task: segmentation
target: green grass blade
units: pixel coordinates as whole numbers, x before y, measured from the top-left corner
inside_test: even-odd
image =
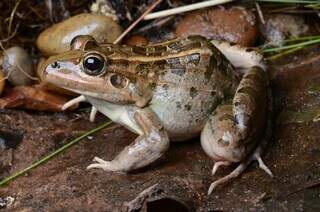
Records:
[[[6,178],[0,182],[0,186],[2,186],[14,179],[22,175],[31,170],[44,163],[50,159],[57,155],[65,150],[78,142],[84,138],[99,131],[108,126],[112,123],[112,121],[108,121],[97,127],[87,132],[76,138],[70,142],[46,156],[38,161],[34,163],[30,166],[10,176]]]
[[[305,46],[313,44],[320,43],[320,38],[318,39],[314,39],[312,40],[299,43],[285,46],[272,48],[269,48],[262,50],[266,53],[275,52],[289,49],[299,47]]]

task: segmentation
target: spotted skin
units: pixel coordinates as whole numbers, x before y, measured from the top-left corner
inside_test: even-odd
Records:
[[[230,164],[239,161],[242,171],[250,162],[245,158],[250,158],[251,153],[256,155],[261,148],[259,140],[265,129],[268,112],[267,90],[268,86],[265,72],[260,68],[247,65],[237,57],[238,53],[251,59],[248,64],[260,63],[260,58],[257,52],[221,42],[210,41],[200,36],[171,40],[145,47],[141,47],[111,44],[98,44],[91,36],[79,36],[72,42],[70,51],[48,59],[42,69],[43,76],[49,82],[81,94],[101,112],[115,122],[120,124],[139,135],[132,145],[127,147],[112,161],[105,161],[99,158],[95,158],[95,163],[88,168],[99,168],[109,171],[129,172],[147,165],[160,158],[169,147],[169,141],[181,141],[188,140],[201,134],[201,143],[204,150],[216,163],[214,170],[221,164]],[[88,70],[85,70],[84,61],[88,56],[94,56],[102,59],[104,65],[98,75],[87,74]],[[233,62],[243,69],[250,70],[242,77],[233,66]],[[230,178],[229,174],[226,178],[222,178],[223,182]],[[217,185],[212,183],[210,189]]]

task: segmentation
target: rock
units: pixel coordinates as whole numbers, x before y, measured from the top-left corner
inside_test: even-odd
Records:
[[[231,42],[237,43],[244,46],[250,46],[254,45],[256,41],[258,36],[258,32],[255,15],[251,12],[241,7],[223,8],[219,7],[215,7],[210,9],[200,10],[187,14],[178,24],[175,32],[177,37],[186,37],[190,35],[201,35],[211,39],[223,40]]]
[[[261,23],[260,27],[261,33],[265,39],[265,43],[267,43],[273,46],[282,46],[284,42],[285,39],[290,38],[297,38],[301,36],[306,34],[309,30],[309,26],[307,25],[306,24],[303,17],[298,15],[278,14],[274,14],[270,15],[266,15],[265,18],[266,23],[263,26]]]
[[[33,78],[35,74],[34,72],[32,59],[28,52],[22,48],[17,46],[15,46],[6,50],[6,53],[3,59],[3,65],[2,63],[3,70],[5,75],[8,76],[8,81],[14,85],[15,86],[24,85],[28,85],[32,84],[33,80],[31,79]]]
[[[144,37],[140,35],[135,35],[130,37],[124,42],[128,45],[135,46],[144,46],[148,45],[149,41]]]
[[[4,75],[2,70],[0,68],[0,95],[1,95],[4,89],[5,84],[5,80]]]
[[[117,15],[115,10],[111,7],[109,2],[105,0],[96,0],[96,1],[92,3],[90,7],[90,11],[93,13],[97,13],[102,14],[111,18],[115,21],[118,21]]]
[[[70,43],[73,38],[78,35],[91,35],[100,43],[112,42],[117,39],[120,35],[122,31],[121,27],[114,21],[109,17],[99,14],[82,13],[65,20],[59,23],[55,24],[42,32],[37,39],[37,47],[45,56],[49,56],[61,53],[70,50]]]

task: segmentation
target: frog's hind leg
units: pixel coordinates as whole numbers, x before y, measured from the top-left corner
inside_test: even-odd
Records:
[[[236,169],[225,177],[213,182],[210,186],[208,193],[209,194],[219,185],[228,182],[237,177],[242,173],[253,160],[259,161],[259,167],[266,171],[270,175],[272,175],[271,171],[266,167],[261,158],[261,151],[265,146],[271,135],[271,121],[268,117],[271,113],[269,106],[271,103],[271,95],[269,90],[266,76],[264,71],[257,67],[252,67],[244,76],[240,83],[233,100],[232,104],[221,105],[216,108],[205,125],[201,133],[201,144],[204,150],[216,163],[213,168],[213,174],[221,165],[229,165],[232,163],[239,163]]]
[[[256,160],[258,163],[260,168],[266,172],[269,176],[273,177],[273,175],[269,168],[265,165],[261,157],[261,146],[258,146],[255,150],[252,155],[242,162],[229,174],[211,183],[211,184],[208,190],[208,195],[210,195],[215,188],[219,185],[221,185],[231,181],[236,178],[243,173],[246,169],[251,163],[252,161]],[[218,163],[220,162],[216,162],[215,164]],[[231,163],[227,164],[230,165]]]
[[[215,163],[212,170],[212,176],[216,175],[215,174],[221,166],[228,166],[232,164],[231,162],[227,161],[217,161],[219,162],[215,162]]]
[[[263,55],[258,49],[241,46],[237,44],[231,43],[224,41],[213,40],[211,41],[215,46],[215,47],[219,49],[222,53],[231,63],[234,67],[241,70],[241,72],[245,72],[254,66],[258,66],[264,69],[266,67]]]
[[[161,122],[158,118],[154,112],[149,109],[140,109],[134,113],[134,118],[136,123],[142,130],[143,134],[138,137],[132,144],[126,147],[111,161],[105,161],[97,157],[94,158],[94,163],[88,166],[87,169],[98,168],[108,171],[123,172],[127,172],[144,167],[150,164],[161,157],[166,151],[169,147],[169,139],[167,134]]]

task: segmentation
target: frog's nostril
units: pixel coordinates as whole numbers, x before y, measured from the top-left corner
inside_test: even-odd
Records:
[[[51,64],[51,67],[54,68],[60,68],[60,66],[58,62],[55,62]]]

